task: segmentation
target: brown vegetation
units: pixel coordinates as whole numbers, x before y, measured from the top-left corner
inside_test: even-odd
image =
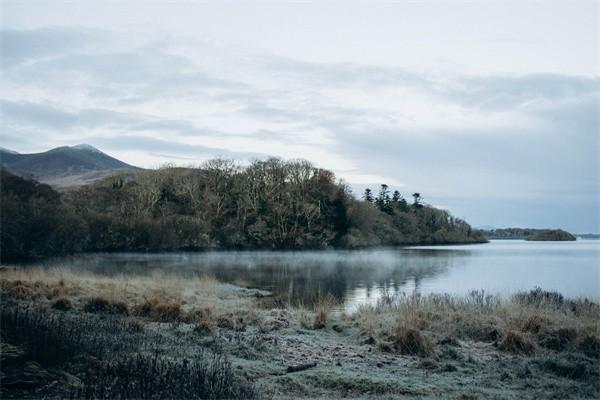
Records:
[[[531,354],[535,349],[535,345],[528,339],[521,334],[517,332],[511,331],[507,331],[499,345],[499,348],[504,351],[520,354],[518,353]]]
[[[600,353],[600,306],[588,300],[575,300],[565,299],[557,293],[536,289],[530,292],[520,293],[509,299],[502,299],[479,292],[474,292],[463,298],[444,295],[422,296],[418,295],[384,296],[376,306],[362,306],[353,316],[365,337],[373,337],[384,343],[389,339],[396,349],[407,354],[426,354],[429,346],[423,342],[429,338],[439,342],[449,338],[491,343],[498,343],[500,350],[516,353],[533,353],[537,346],[554,351],[580,351],[591,357]]]
[[[102,297],[93,297],[86,301],[83,307],[83,311],[90,313],[118,314],[122,314],[129,315],[129,310],[128,306],[124,302],[114,301],[109,300]]]
[[[182,276],[157,272],[146,276],[107,276],[61,269],[18,269],[2,268],[0,274],[4,317],[2,339],[25,346],[30,357],[43,365],[71,363],[83,351],[84,364],[79,371],[96,370],[96,375],[77,376],[86,382],[88,393],[76,392],[81,397],[102,397],[101,384],[134,395],[119,376],[131,368],[147,385],[146,367],[188,374],[191,370],[181,362],[191,350],[205,348],[225,353],[239,361],[235,368],[251,377],[276,386],[282,395],[295,396],[307,394],[306,390],[322,390],[325,396],[378,393],[396,393],[397,386],[386,380],[392,370],[400,365],[416,380],[414,373],[440,374],[448,377],[474,374],[486,378],[506,369],[499,379],[508,384],[513,379],[530,379],[539,373],[536,384],[558,385],[568,391],[574,378],[581,385],[574,397],[593,397],[600,356],[600,307],[593,301],[564,298],[558,294],[538,289],[506,299],[475,292],[463,297],[444,295],[385,295],[376,305],[364,306],[353,312],[338,312],[332,296],[321,296],[311,308],[285,306],[284,302],[259,300],[252,291],[219,283],[211,276]],[[157,360],[129,358],[127,351],[143,344],[153,347],[166,342],[173,343]],[[292,375],[295,382],[279,380],[285,366],[310,365],[316,361],[317,366]],[[359,365],[370,378],[358,381],[345,375]],[[105,362],[108,355],[121,357]],[[78,323],[83,329],[70,330]],[[311,375],[318,381],[305,381]],[[10,323],[18,328],[6,330]],[[569,397],[560,392],[556,397]]]
[[[395,349],[402,354],[425,356],[430,355],[434,347],[431,339],[426,336],[416,329],[405,325],[400,322],[396,327],[391,338]]]

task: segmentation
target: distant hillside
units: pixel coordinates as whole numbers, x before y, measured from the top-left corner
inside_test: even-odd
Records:
[[[0,164],[16,174],[25,177],[33,178],[56,188],[64,188],[83,185],[105,177],[119,170],[125,171],[139,169],[106,154],[90,145],[84,144],[70,147],[59,147],[42,153],[20,154],[0,147]]]
[[[483,233],[487,239],[498,240],[517,240],[540,241],[571,241],[576,240],[575,236],[568,232],[560,229],[541,229],[519,228],[503,228],[499,229],[483,230]]]
[[[576,237],[570,233],[560,229],[550,229],[546,230],[540,230],[533,234],[525,238],[525,240],[532,241],[575,241]]]

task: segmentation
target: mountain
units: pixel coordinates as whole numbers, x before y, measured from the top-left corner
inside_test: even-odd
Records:
[[[22,154],[0,147],[0,164],[17,175],[30,177],[60,189],[87,184],[112,174],[116,171],[134,171],[139,169],[108,155],[94,147],[86,144],[58,147],[42,153]]]

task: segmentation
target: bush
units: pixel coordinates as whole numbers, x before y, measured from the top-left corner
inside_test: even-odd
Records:
[[[499,348],[503,351],[509,352],[517,354],[523,353],[524,354],[528,354],[532,353],[535,349],[535,345],[530,341],[517,332],[512,331],[508,331],[499,345]]]
[[[547,318],[536,315],[531,315],[524,320],[522,324],[522,329],[523,331],[537,334],[548,326],[551,325],[551,321]]]
[[[328,317],[332,309],[335,305],[337,301],[330,293],[327,296],[319,298],[315,306],[315,316],[313,324],[313,329],[322,329],[326,327],[327,323]]]
[[[223,355],[200,352],[191,359],[176,359],[170,354],[164,354],[159,345],[166,337],[140,330],[129,319],[116,316],[101,316],[93,314],[60,313],[37,306],[3,306],[0,310],[0,322],[3,340],[24,347],[26,351],[23,361],[33,360],[45,366],[61,365],[67,373],[78,373],[81,383],[76,390],[60,379],[45,387],[2,387],[2,394],[7,398],[66,398],[109,399],[254,399],[259,397],[253,385],[236,376],[230,364]],[[89,364],[82,375],[79,367],[82,362]],[[78,369],[72,372],[71,367]]]
[[[67,311],[73,308],[72,307],[71,301],[67,298],[59,298],[53,302],[51,307],[58,310],[63,311]]]
[[[259,397],[257,392],[251,384],[246,381],[236,377],[231,366],[223,355],[204,356],[198,359],[175,361],[165,356],[136,354],[122,357],[116,361],[107,363],[101,368],[88,370],[83,386],[75,397],[89,399],[255,399]]]
[[[195,324],[194,328],[194,332],[195,332],[202,335],[212,333],[214,330],[214,325],[208,320],[203,320]]]
[[[432,353],[434,345],[430,338],[424,335],[418,330],[406,326],[400,323],[395,328],[392,338],[393,345],[396,350],[402,354],[409,355],[427,356]]]
[[[162,302],[155,298],[150,300],[147,300],[143,303],[135,307],[133,311],[134,315],[145,317],[157,322],[180,322],[186,319],[182,311],[180,302]]]
[[[581,338],[578,342],[578,349],[582,351],[587,355],[594,358],[600,358],[600,339],[599,337],[589,334]]]
[[[515,298],[518,302],[526,304],[536,305],[538,306],[544,304],[552,304],[556,306],[560,306],[564,303],[564,299],[563,295],[557,292],[547,291],[543,290],[537,286],[535,289],[528,292],[521,292],[516,294]]]
[[[122,314],[129,315],[129,309],[126,303],[117,301],[110,301],[104,298],[100,297],[95,297],[87,300],[85,304],[83,309],[85,312],[92,313],[117,314]]]
[[[541,333],[538,340],[539,344],[543,347],[558,351],[562,351],[577,338],[577,331],[572,328],[561,328],[556,330],[546,331]]]

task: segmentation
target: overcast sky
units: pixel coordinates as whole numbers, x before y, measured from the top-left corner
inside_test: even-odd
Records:
[[[600,232],[599,155],[600,151],[599,2],[422,3],[229,3],[151,2],[18,2],[0,1],[2,33],[0,99],[2,121],[0,146],[25,153],[43,151],[56,146],[88,143],[128,163],[151,168],[163,163],[194,164],[219,155],[245,161],[272,155],[288,158],[305,158],[333,171],[360,192],[367,185],[373,188],[384,182],[408,196],[419,190],[428,203],[446,208],[477,226],[561,227],[577,232]]]

